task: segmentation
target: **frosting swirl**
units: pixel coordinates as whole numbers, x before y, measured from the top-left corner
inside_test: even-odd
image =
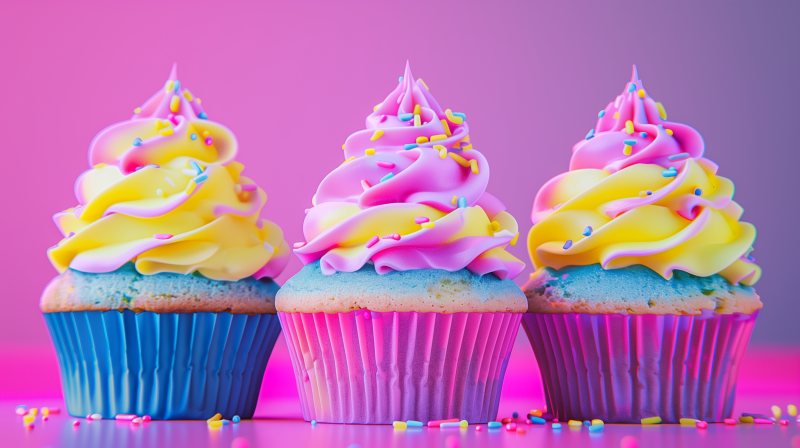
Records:
[[[454,271],[466,268],[476,274],[493,273],[502,279],[518,276],[525,264],[504,250],[508,243],[515,244],[518,236],[517,223],[499,200],[485,191],[489,178],[489,166],[484,156],[469,144],[469,130],[464,114],[443,110],[429,92],[423,81],[414,79],[408,65],[395,90],[366,118],[366,129],[350,135],[343,146],[346,161],[322,181],[312,201],[314,207],[307,211],[303,229],[307,243],[296,244],[295,252],[305,264],[319,259],[323,274],[357,271],[371,260],[380,275],[392,270],[435,269]]]
[[[535,198],[531,217],[534,225],[528,236],[529,251],[536,268],[599,264],[609,270],[638,264],[646,266],[669,280],[675,268],[701,277],[719,274],[732,283],[754,284],[762,272],[749,254],[756,235],[754,225],[738,221],[744,210],[733,200],[734,186],[730,180],[717,175],[718,165],[703,157],[704,143],[699,133],[689,126],[669,121],[663,106],[647,95],[634,65],[632,79],[621,95],[600,112],[596,128],[574,146],[569,172],[557,176],[544,185]]]
[[[89,162],[92,167],[78,178],[75,187],[78,206],[56,214],[53,219],[65,238],[48,251],[49,259],[60,273],[70,268],[89,273],[112,272],[131,260],[142,275],[166,272],[185,274],[196,272],[215,280],[237,280],[251,276],[256,278],[277,276],[287,264],[289,249],[278,226],[258,216],[267,198],[263,190],[241,174],[244,166],[234,160],[238,147],[236,138],[227,127],[209,120],[200,103],[180,82],[174,65],[167,84],[138,109],[130,120],[111,125],[96,135],[89,148]]]

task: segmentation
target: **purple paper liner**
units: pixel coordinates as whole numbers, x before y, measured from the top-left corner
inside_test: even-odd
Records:
[[[105,418],[113,418],[118,414],[150,415],[154,420],[207,419],[219,411],[226,420],[238,415],[242,418],[252,418],[267,362],[280,331],[280,325],[276,314],[247,315],[224,313],[158,313],[125,311],[88,311],[43,313],[58,356],[67,411],[70,415],[78,417],[99,413]]]
[[[496,419],[503,379],[522,314],[502,313],[459,313],[449,314],[406,312],[373,312],[360,310],[336,314],[314,313],[278,313],[289,349],[297,382],[304,419],[335,423],[389,424],[395,421],[427,421],[453,418],[464,419],[474,424]]]
[[[600,419],[608,423],[640,423],[642,418],[660,416],[665,423],[679,423],[679,418],[691,418],[718,423],[732,416],[738,374],[758,312],[748,315],[738,313],[724,315],[708,312],[700,316],[656,315],[611,315],[525,313],[522,324],[532,344],[542,376],[548,409],[557,418],[564,421]]]

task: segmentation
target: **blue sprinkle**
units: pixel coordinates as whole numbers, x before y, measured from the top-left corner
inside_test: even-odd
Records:
[[[206,174],[204,174],[195,178],[194,179],[195,183],[198,184],[199,184],[207,180],[208,179],[208,175]]]
[[[670,168],[670,169],[662,171],[662,176],[665,177],[673,177],[677,176],[678,173],[677,172],[674,168]]]
[[[702,194],[702,189],[698,188],[694,191],[694,194],[697,196],[701,196]]]
[[[573,241],[571,240],[567,240],[564,245],[563,248],[565,250],[569,249],[573,244]]]
[[[649,196],[652,195],[652,191],[650,190],[646,190],[646,194]]]
[[[593,229],[591,226],[587,226],[584,230],[583,235],[588,237],[589,236],[592,234]]]
[[[420,427],[424,426],[422,422],[418,421],[410,420],[406,421],[407,427]]]
[[[659,124],[658,126],[657,124],[657,127],[663,129],[663,125]]]
[[[517,413],[516,411],[512,413],[512,418],[517,419],[519,416],[518,411]]]
[[[403,81],[403,77],[401,75],[398,80],[398,82],[402,82]]]
[[[142,142],[142,139],[137,137],[133,141],[133,146],[140,146]]]
[[[629,83],[628,90],[629,93],[634,91],[636,90],[636,86],[635,83]]]
[[[530,416],[529,419],[533,424],[538,424],[542,425],[546,423],[546,420],[542,418],[534,416]]]
[[[562,426],[561,423],[553,423],[552,425],[552,429],[555,430],[560,430]]]
[[[22,408],[23,409],[27,409],[27,405],[20,405],[15,408],[15,412],[18,409]]]
[[[401,121],[410,121],[412,118],[413,120],[414,114],[412,113],[405,113],[403,114],[399,114],[398,117]]]
[[[419,146],[418,144],[405,144],[404,147],[405,150],[409,150],[415,148]]]
[[[196,140],[198,137],[199,136],[195,133],[192,133],[190,136],[191,140]]]
[[[591,129],[587,134],[585,138],[587,140],[588,140],[594,137],[595,129]]]
[[[670,161],[681,160],[689,157],[689,154],[687,153],[679,153],[681,154],[677,154],[669,156],[668,158]]]
[[[201,119],[207,119],[208,117],[207,113],[206,112],[202,112],[197,116]]]
[[[222,421],[223,425],[228,425],[231,423],[227,420],[224,420]]]
[[[640,132],[640,136],[643,138],[646,138],[648,136],[647,132]]]
[[[585,421],[583,421],[583,425],[589,427],[591,426],[591,422],[587,420]]]
[[[466,120],[466,115],[464,113],[458,112],[452,112],[452,115],[460,117],[464,120]]]
[[[599,425],[589,425],[589,428],[588,428],[590,432],[598,432],[603,430],[604,429],[604,425],[603,425],[597,424]]]
[[[635,140],[625,140],[622,142],[626,145],[628,145],[633,146],[637,144],[637,141]]]
[[[317,422],[316,420],[313,420],[309,423],[313,426],[316,426]]]
[[[190,166],[199,174],[203,173],[203,169],[193,160],[191,161],[190,162]]]
[[[390,173],[387,174],[380,179],[380,182],[383,182],[390,179],[394,177],[394,174],[390,172]]]
[[[174,92],[177,93],[178,93],[180,85],[180,81],[179,80],[175,80],[174,83]]]
[[[493,421],[492,422],[488,422],[488,425],[487,423],[488,428],[498,428],[502,426],[502,424],[501,422]]]
[[[234,423],[238,423],[242,420],[241,419],[238,415],[236,415],[232,418],[232,422]]]
[[[457,202],[459,208],[466,208],[467,206],[467,202],[465,197],[460,197]]]
[[[135,171],[138,171],[144,168],[145,167],[143,167],[139,166],[141,167],[137,167],[136,166]]]
[[[155,164],[148,164],[147,166],[146,164],[144,168],[149,168],[147,167],[154,168],[159,168],[159,165]]]
[[[602,118],[605,114],[605,110],[601,110],[598,115],[598,118]]]

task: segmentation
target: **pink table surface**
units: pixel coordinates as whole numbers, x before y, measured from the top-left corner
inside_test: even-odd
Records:
[[[781,447],[800,448],[800,424],[792,418],[789,425],[740,425],[733,427],[714,423],[705,430],[675,425],[642,426],[638,425],[607,425],[603,433],[590,433],[585,429],[574,431],[565,427],[559,434],[549,426],[524,425],[524,418],[519,422],[527,431],[525,435],[501,431],[478,431],[472,426],[465,430],[438,430],[425,428],[398,432],[387,426],[319,424],[313,427],[302,419],[296,388],[285,341],[280,337],[269,362],[260,394],[255,419],[213,430],[209,429],[205,422],[154,422],[135,428],[126,422],[81,420],[79,428],[71,426],[75,418],[67,415],[62,401],[58,368],[53,350],[50,346],[0,346],[0,445],[12,447],[209,447],[230,447],[234,438],[243,437],[251,446],[325,446],[346,448],[356,444],[363,448],[385,446],[444,447],[450,435],[462,446],[508,446],[619,447],[621,438],[629,434],[637,438],[640,447],[670,446]],[[740,374],[735,416],[745,412],[770,414],[770,406],[777,405],[785,410],[788,404],[800,405],[800,346],[756,346],[750,346]],[[523,417],[527,410],[544,407],[544,397],[538,368],[525,333],[520,332],[516,341],[507,372],[498,415],[504,417],[517,410]],[[14,407],[21,404],[36,407],[60,407],[62,411],[45,422],[38,418],[33,429],[26,429],[20,416],[14,415]]]

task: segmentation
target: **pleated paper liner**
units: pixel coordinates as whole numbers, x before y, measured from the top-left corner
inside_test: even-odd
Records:
[[[732,415],[738,374],[758,313],[723,315],[705,311],[702,316],[654,315],[630,315],[550,314],[528,313],[523,316],[523,326],[531,342],[542,374],[548,410],[561,420],[589,420],[597,418],[609,423],[639,423],[642,418],[660,416],[665,423],[678,423],[680,418],[693,418],[710,422],[720,422]]]
[[[157,420],[188,419],[208,419],[219,411],[226,420],[238,415],[242,418],[252,418],[268,358],[280,332],[278,317],[273,314],[247,315],[224,313],[170,313],[136,312],[102,311],[61,312],[44,314],[58,356],[67,410],[70,415],[78,417],[99,413],[105,418],[113,418],[118,414],[148,415]]]
[[[464,419],[474,424],[496,419],[503,379],[522,314],[505,313],[460,313],[450,314],[403,312],[373,312],[361,310],[335,314],[279,313],[295,372],[304,418],[321,422],[383,424],[409,420],[426,421],[453,418]]]

